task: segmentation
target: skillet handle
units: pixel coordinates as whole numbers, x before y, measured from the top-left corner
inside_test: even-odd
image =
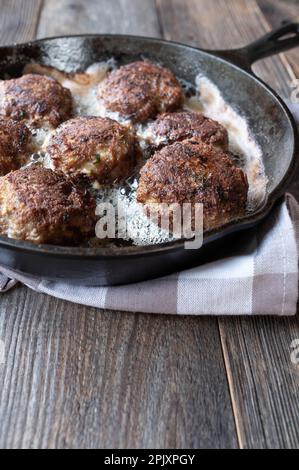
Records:
[[[274,30],[263,36],[259,39],[250,44],[243,49],[247,56],[251,65],[256,61],[267,57],[287,50],[295,47],[299,45],[299,23],[290,23],[283,26],[278,29]]]
[[[216,51],[219,55],[229,60],[244,69],[251,70],[251,65],[256,61],[287,50],[299,46],[299,23],[289,23],[281,27],[268,33],[252,43],[242,48],[229,51]]]

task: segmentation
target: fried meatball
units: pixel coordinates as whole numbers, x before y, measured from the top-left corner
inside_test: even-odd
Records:
[[[70,118],[73,110],[73,104],[71,92],[54,79],[46,76],[35,74],[26,74],[19,78],[7,80],[0,82],[0,115],[13,118],[18,121],[24,121],[34,127],[46,125],[56,128],[62,122]]]
[[[60,126],[50,140],[48,145],[46,151],[52,162],[54,167],[66,173],[72,173],[74,174],[85,173],[93,179],[101,183],[113,182],[129,175],[135,165],[138,152],[138,148],[137,141],[134,135],[128,128],[109,118],[93,117],[79,117],[70,120]]]
[[[151,143],[155,146],[159,147],[190,138],[194,138],[199,139],[206,143],[214,145],[225,151],[228,150],[228,134],[226,129],[219,123],[209,118],[198,112],[182,111],[174,113],[165,113],[159,116],[157,120],[150,125],[148,130]]]
[[[144,122],[150,118],[154,118],[159,112],[174,111],[182,105],[183,99],[183,94],[182,89],[177,79],[169,69],[154,64],[148,61],[138,61],[121,67],[110,74],[100,85],[98,91],[98,96],[107,110],[119,113],[123,118],[131,119],[133,123]]]
[[[137,192],[137,200],[143,204],[162,203],[177,203],[181,205],[185,203],[203,203],[203,220],[204,230],[209,230],[219,227],[244,214],[246,207],[248,185],[246,176],[241,169],[236,167],[228,154],[222,152],[213,146],[205,144],[198,140],[185,140],[165,147],[154,154],[141,169],[139,185]],[[194,231],[194,209],[192,215],[192,225]]]
[[[0,178],[0,233],[16,239],[26,240],[39,243],[74,245],[93,235],[95,228],[95,201],[83,184],[79,183],[60,172],[55,172],[37,165],[33,165],[24,169],[18,170]]]
[[[26,160],[30,152],[31,137],[32,137],[31,133],[27,127],[23,124],[10,119],[6,119],[0,118],[0,176],[3,176],[10,172],[18,169],[27,162]]]

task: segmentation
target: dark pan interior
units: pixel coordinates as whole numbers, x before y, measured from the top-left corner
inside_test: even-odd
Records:
[[[169,68],[179,77],[193,83],[199,73],[206,75],[219,87],[225,100],[246,118],[251,130],[262,150],[266,174],[268,178],[268,198],[265,206],[242,221],[232,222],[230,226],[206,237],[205,242],[244,226],[252,224],[266,213],[274,201],[283,191],[286,181],[293,169],[295,145],[294,126],[287,110],[273,92],[257,78],[215,55],[191,47],[159,40],[136,37],[103,35],[105,36],[78,36],[48,39],[0,49],[0,77],[19,76],[27,62],[36,62],[69,72],[82,71],[93,63],[113,57],[121,64],[144,58],[159,62]],[[107,249],[71,248],[38,246],[7,239],[0,237],[3,244],[44,251],[50,250],[55,253],[93,256],[94,255],[125,255],[127,250],[131,253],[140,253],[146,251],[144,247],[121,248],[119,253],[107,253]],[[164,246],[147,248],[160,251]]]

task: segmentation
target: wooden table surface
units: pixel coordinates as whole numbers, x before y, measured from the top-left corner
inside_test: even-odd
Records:
[[[298,316],[291,318],[198,318],[135,314],[86,308],[35,293],[22,286],[0,296],[0,337],[5,343],[6,364],[0,365],[0,448],[239,448],[299,448],[299,366],[291,362],[291,342],[299,336]],[[286,20],[299,20],[299,0],[43,0],[0,0],[0,44],[26,41],[38,37],[80,33],[125,33],[162,37],[207,48],[226,48],[244,45]],[[299,75],[299,49],[265,60],[255,66],[255,71],[285,97],[291,94],[290,82]]]

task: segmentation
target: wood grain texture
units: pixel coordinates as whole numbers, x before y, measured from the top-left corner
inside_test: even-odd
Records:
[[[39,18],[40,11],[42,4],[42,0],[0,0],[0,44],[2,45],[11,44],[17,42],[24,42],[34,38]]]
[[[5,365],[0,367],[0,448],[43,448],[152,447],[189,447],[237,447],[237,441],[218,328],[217,319],[171,317],[105,312],[72,304],[34,293],[23,287],[0,297],[0,336],[5,342],[7,360]],[[58,1],[45,0],[38,29],[38,36],[87,32],[118,32],[159,36],[160,32],[154,1],[144,0]]]
[[[298,316],[289,319],[269,318],[239,319],[224,319],[220,321],[220,329],[229,376],[232,395],[238,429],[239,441],[242,448],[299,449],[299,414],[298,410],[299,394],[299,365],[292,364],[291,357],[292,349],[291,344],[293,340],[299,338],[299,321]]]
[[[0,338],[5,341],[6,363],[0,367],[0,448],[114,448],[196,448],[233,447],[237,444],[216,324],[217,320],[106,312],[74,305],[31,292],[25,288],[19,288],[1,298]]]
[[[299,325],[298,316],[292,319],[255,318],[233,319],[219,319],[219,325],[237,429],[239,444],[245,448],[299,448],[299,414],[298,410],[299,388],[299,367],[292,364],[290,356],[292,339],[299,338]],[[159,5],[162,28],[169,39],[174,38],[204,47],[217,48],[236,47],[246,44],[265,32],[269,27],[267,21],[255,1],[231,0],[227,1],[215,0],[208,2],[201,0],[187,1],[184,7],[178,0],[160,0]],[[255,70],[271,85],[286,96],[289,81],[294,73],[283,55],[278,58],[268,59],[259,63]],[[214,14],[221,10],[221,15]]]
[[[154,0],[90,0],[86,1],[82,0],[61,0],[57,1],[49,0],[45,0],[38,29],[38,37],[62,35],[66,34],[101,33],[138,34],[142,35],[155,36],[159,35],[159,27]]]
[[[272,28],[278,28],[283,24],[289,22],[299,22],[299,4],[298,0],[258,0],[258,4],[266,19]],[[298,48],[289,51],[285,53],[286,58],[294,71],[295,76],[299,79],[299,52]]]

